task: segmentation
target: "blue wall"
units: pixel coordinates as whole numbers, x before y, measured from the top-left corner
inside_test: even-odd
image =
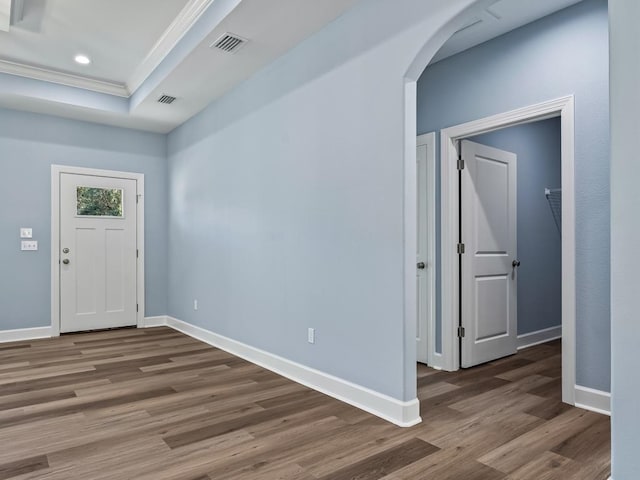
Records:
[[[544,188],[559,188],[561,183],[561,141],[560,118],[531,123],[508,128],[475,137],[469,140],[517,154],[517,255],[522,264],[518,269],[517,319],[519,335],[561,325],[561,236],[544,193]]]
[[[577,350],[577,384],[605,391],[610,390],[610,311],[609,286],[610,282],[609,195],[609,151],[608,14],[606,0],[587,0],[576,5],[428,67],[418,83],[418,134],[439,130],[443,128],[571,94],[575,95],[576,198]]]
[[[637,480],[640,476],[640,416],[638,412],[638,399],[640,395],[640,377],[638,373],[638,353],[640,342],[640,322],[638,318],[638,302],[640,291],[640,256],[638,252],[638,242],[640,238],[640,197],[639,191],[640,163],[637,158],[638,133],[640,129],[640,39],[638,33],[638,19],[640,15],[640,2],[624,0],[610,0],[611,38],[611,212],[612,326],[612,437],[612,480]]]
[[[415,315],[405,314],[405,295],[416,286],[405,287],[406,278],[415,278],[415,246],[405,253],[404,207],[405,95],[403,80],[423,46],[432,54],[438,46],[428,41],[439,31],[443,37],[457,27],[452,24],[443,30],[442,26],[472,3],[468,0],[363,0],[352,9],[215,102],[169,135],[170,204],[169,291],[169,315],[398,399],[407,401],[416,399]],[[316,343],[307,344],[307,327],[316,328]],[[193,299],[199,299],[199,311],[193,311]]]
[[[3,273],[0,278],[0,330],[45,326],[51,323],[50,301],[51,195],[51,165],[56,164],[145,173],[146,287],[146,316],[166,314],[167,302],[166,280],[167,276],[167,204],[166,189],[167,181],[166,140],[164,136],[29,113],[0,109],[0,155],[2,170],[0,178],[0,203],[3,207],[0,218],[0,261]],[[19,227],[32,227],[34,238],[40,243],[38,252],[20,252]]]

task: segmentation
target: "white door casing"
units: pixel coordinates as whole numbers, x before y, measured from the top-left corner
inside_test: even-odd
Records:
[[[462,325],[465,331],[462,341],[461,367],[469,367],[514,354],[517,350],[517,205],[517,158],[516,154],[464,140],[460,143],[465,167],[461,170],[461,239],[465,249],[461,259]]]
[[[576,264],[575,260],[576,242],[575,197],[575,104],[573,95],[563,97],[524,107],[443,129],[440,136],[441,194],[441,247],[442,365],[444,370],[453,371],[459,369],[459,342],[457,336],[459,317],[459,264],[456,246],[458,239],[458,219],[459,203],[458,198],[457,141],[511,126],[556,117],[561,117],[561,123],[562,221],[562,401],[571,405],[575,404],[576,386]]]
[[[417,221],[416,294],[417,302],[416,335],[417,361],[434,366],[435,344],[435,132],[417,136],[416,161],[417,187]]]
[[[121,172],[52,165],[52,335],[64,332],[142,325],[144,316],[144,174]],[[122,215],[106,216],[77,214],[77,190],[78,186],[122,190]]]

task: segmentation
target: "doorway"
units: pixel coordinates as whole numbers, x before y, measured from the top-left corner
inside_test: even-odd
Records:
[[[461,329],[460,319],[464,308],[460,287],[460,282],[464,261],[459,261],[466,254],[466,248],[460,254],[461,227],[458,214],[461,202],[459,183],[459,145],[461,140],[507,127],[560,116],[561,126],[561,178],[562,200],[561,216],[562,286],[562,398],[565,403],[575,404],[575,213],[574,170],[574,118],[573,97],[570,96],[444,129],[441,133],[441,201],[442,309],[442,352],[445,369],[453,371],[461,368],[461,339],[467,332]]]
[[[141,325],[144,313],[144,178],[141,174],[61,166],[53,165],[52,173],[52,328],[55,335],[63,333]]]

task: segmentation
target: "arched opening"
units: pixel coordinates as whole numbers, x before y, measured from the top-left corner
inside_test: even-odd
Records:
[[[555,360],[544,359],[552,369],[536,380],[547,386],[534,391],[548,404],[564,410],[560,400],[601,414],[610,412],[608,339],[609,331],[608,272],[605,266],[608,256],[608,79],[607,2],[589,0],[546,14],[535,21],[467,48],[451,47],[452,31],[478,22],[480,3],[458,16],[456,20],[427,44],[407,72],[405,85],[405,257],[407,357],[406,382],[410,385],[415,359],[448,372],[480,364],[478,371],[497,371],[495,383],[525,381],[518,375],[526,370],[541,372],[544,367],[533,365],[535,356],[551,355]],[[555,129],[557,157],[552,166],[557,172],[557,179],[528,189],[535,193],[535,211],[547,214],[544,225],[519,226],[528,218],[513,203],[513,217],[503,217],[517,233],[510,241],[516,250],[498,249],[501,239],[492,237],[494,251],[482,247],[472,228],[498,228],[486,202],[501,186],[490,182],[484,186],[491,194],[482,196],[476,177],[469,177],[469,160],[463,153],[462,140],[488,141],[487,133],[534,127]],[[474,385],[487,397],[488,379],[467,369],[463,379],[445,386],[447,376],[431,370],[416,388],[423,420],[428,420],[429,407],[451,404],[450,399],[471,403],[454,392]],[[420,141],[431,134],[438,170],[434,183],[438,186],[436,211],[440,217],[426,228],[420,225],[420,187]],[[424,263],[428,269],[432,261],[438,285],[424,295],[438,304],[432,323],[421,325],[420,276],[415,269]],[[548,241],[555,233],[557,244],[545,250],[531,240],[527,247],[551,258],[531,256],[520,268],[519,254],[529,237],[520,230],[538,234],[545,229]],[[484,255],[508,259],[508,267],[502,272],[481,272],[474,278],[470,265]],[[421,259],[421,235],[435,230],[438,244],[428,262]],[[494,338],[504,340],[510,336],[508,349],[493,357],[480,352]],[[509,321],[516,318],[544,316],[555,325],[527,326]],[[461,210],[466,203],[484,211],[467,221]],[[523,192],[534,180],[521,180],[514,172],[514,184]],[[428,337],[428,352],[420,352],[420,333]],[[504,196],[524,201],[504,184]],[[501,316],[500,320],[483,328],[478,322]],[[465,193],[464,182],[473,187],[474,198]],[[586,254],[587,245],[599,245],[600,250]],[[513,315],[502,308],[501,302],[513,306]],[[601,332],[600,340],[588,336],[591,330]],[[595,138],[597,153],[587,150]],[[592,368],[592,356],[604,367]],[[560,192],[562,200],[554,203],[552,196]],[[431,121],[424,120],[426,110],[431,110]],[[435,52],[444,44],[447,55]],[[526,306],[525,315],[513,302]],[[479,171],[476,164],[473,175],[488,175]],[[492,295],[480,296],[484,287]],[[508,373],[509,365],[520,373]],[[522,166],[527,155],[520,153]],[[525,283],[531,290],[522,292]]]

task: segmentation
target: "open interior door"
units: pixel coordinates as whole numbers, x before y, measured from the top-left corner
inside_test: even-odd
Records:
[[[512,153],[465,140],[461,144],[464,166],[461,172],[461,241],[464,245],[464,251],[461,255],[461,321],[464,332],[461,344],[461,367],[470,367],[516,353],[517,347],[517,237],[517,156]]]

